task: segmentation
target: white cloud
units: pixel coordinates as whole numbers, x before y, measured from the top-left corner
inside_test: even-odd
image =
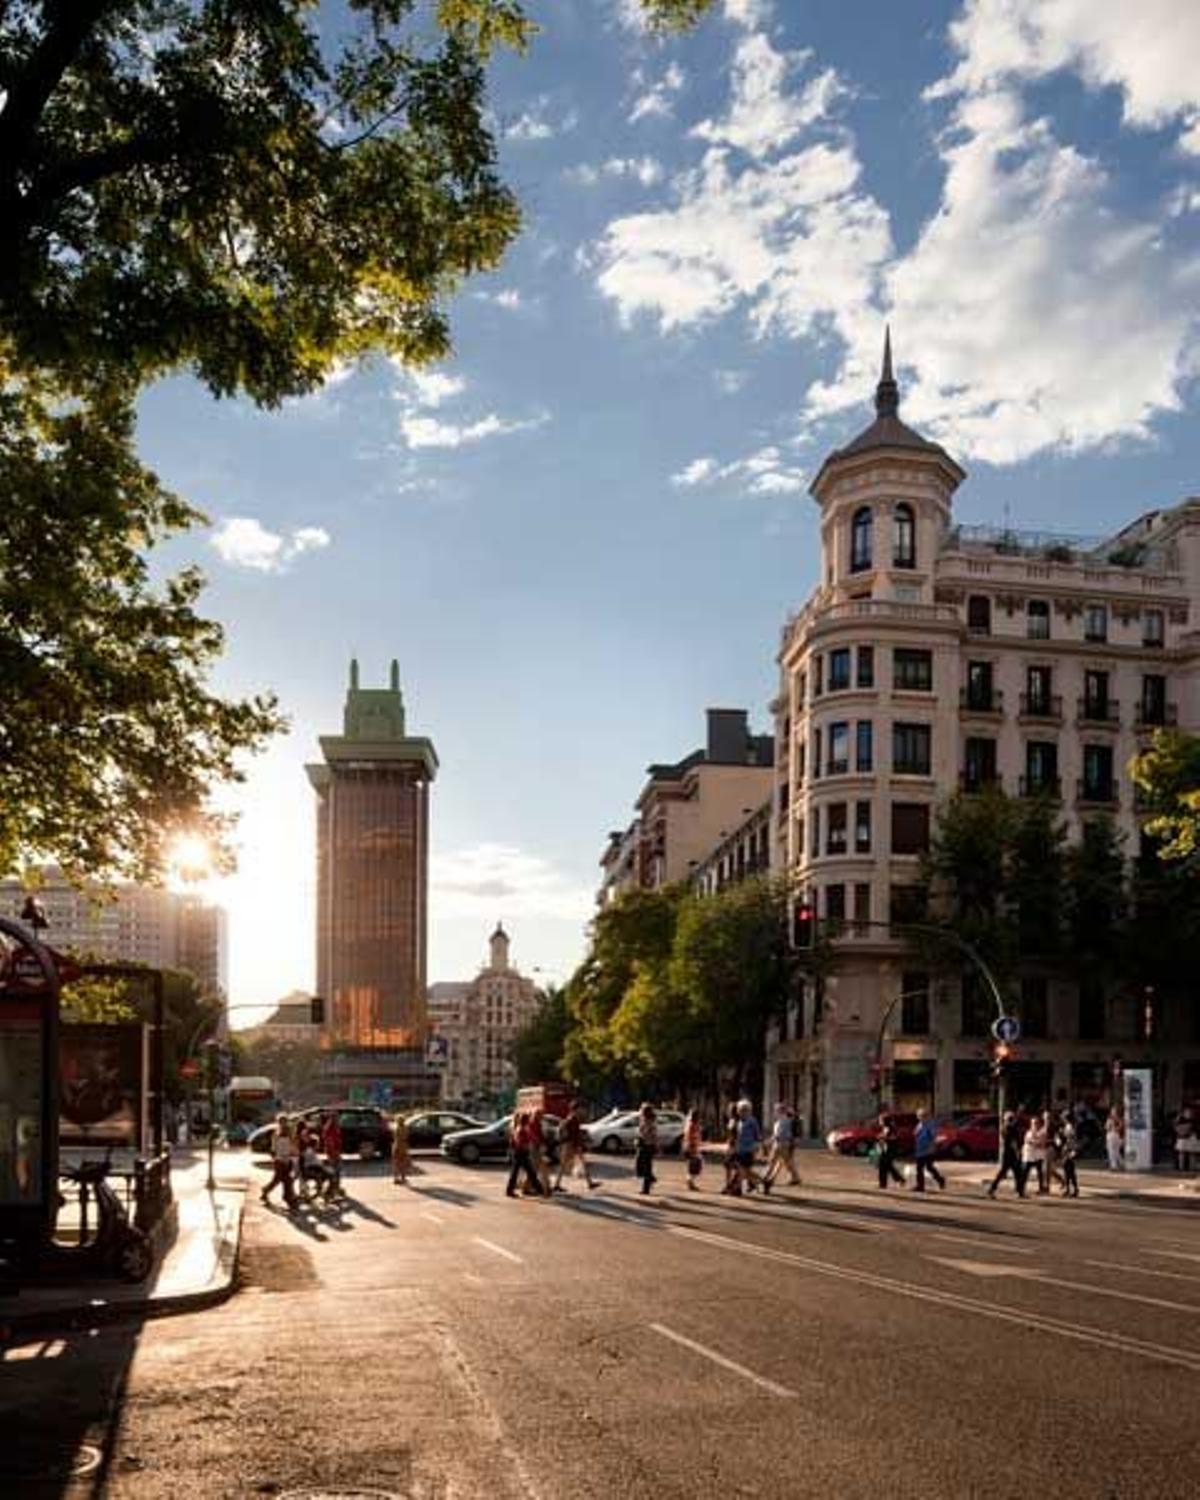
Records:
[[[414,400],[421,406],[435,408],[461,394],[466,389],[466,380],[460,376],[447,374],[438,370],[428,370],[417,367],[410,367],[397,360],[392,360],[393,366],[406,384]]]
[[[682,469],[671,476],[671,482],[678,487],[693,487],[707,481],[717,473],[719,466],[714,458],[707,456],[702,456],[693,460]]]
[[[772,0],[725,0],[724,9],[726,19],[732,23],[748,29],[764,28],[772,18],[773,8]]]
[[[713,380],[719,390],[725,395],[735,395],[745,386],[748,377],[745,371],[733,369],[717,369],[712,372]]]
[[[729,111],[724,119],[701,121],[690,133],[711,143],[732,145],[760,158],[787,146],[808,127],[827,116],[846,90],[834,69],[827,69],[806,81],[797,92],[789,92],[788,83],[811,58],[810,51],[778,52],[763,33],[752,33],[742,38],[736,46],[732,70],[733,84]]]
[[[455,448],[480,442],[490,437],[508,435],[537,428],[550,419],[545,412],[531,419],[506,419],[493,412],[473,422],[459,424],[409,411],[402,414],[400,422],[401,432],[410,448]]]
[[[577,111],[569,110],[556,119],[551,116],[552,101],[549,95],[542,95],[535,99],[527,110],[503,127],[503,134],[507,140],[517,142],[535,142],[547,140],[574,130],[578,123]]]
[[[787,462],[778,446],[768,445],[745,457],[722,464],[710,456],[699,457],[670,477],[675,487],[690,488],[726,483],[734,483],[755,494],[792,493],[804,489],[806,482],[806,473]]]
[[[273,533],[253,517],[230,517],[214,530],[209,542],[222,560],[231,565],[261,572],[281,573],[302,553],[327,547],[331,541],[331,535],[322,527],[301,527],[288,534]]]
[[[629,123],[635,123],[644,118],[667,117],[673,114],[675,99],[686,83],[686,72],[677,62],[671,62],[659,78],[640,94],[632,106],[628,117]]]
[[[594,909],[594,892],[573,883],[548,860],[507,844],[484,843],[434,856],[431,861],[431,899],[440,918],[479,916],[487,920],[541,917],[586,921]]]
[[[585,163],[565,170],[564,177],[583,186],[593,186],[605,179],[633,178],[644,186],[653,186],[663,179],[664,171],[660,162],[648,155],[634,158],[610,158],[602,163],[592,164]]]

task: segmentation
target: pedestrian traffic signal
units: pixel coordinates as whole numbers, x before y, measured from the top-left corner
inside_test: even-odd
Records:
[[[993,1044],[991,1066],[993,1076],[998,1079],[1005,1075],[1013,1058],[1014,1049],[1011,1043],[1000,1041]]]
[[[812,949],[815,940],[816,914],[812,904],[806,897],[795,904],[792,911],[792,946],[797,949]]]
[[[314,995],[310,999],[310,1020],[313,1025],[320,1026],[324,1024],[325,1016],[325,1001],[323,997]]]

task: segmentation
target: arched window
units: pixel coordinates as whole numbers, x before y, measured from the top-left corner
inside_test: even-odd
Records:
[[[893,514],[893,565],[898,568],[914,568],[916,564],[916,540],[914,512],[911,506],[906,503],[896,504]]]
[[[861,507],[853,514],[851,531],[850,572],[867,571],[872,565],[872,535],[873,521],[871,507]]]

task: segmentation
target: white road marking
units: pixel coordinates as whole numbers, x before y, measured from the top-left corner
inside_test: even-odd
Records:
[[[796,1394],[793,1390],[759,1375],[740,1364],[697,1342],[659,1323],[651,1323],[649,1328],[660,1335],[706,1358],[719,1366],[736,1374],[775,1395],[786,1398],[793,1398]]]
[[[445,1220],[437,1214],[430,1211],[424,1211],[421,1215],[422,1218],[440,1226],[445,1224]]]
[[[474,1241],[496,1254],[518,1264],[524,1264],[522,1257],[507,1249],[489,1240],[479,1236],[474,1236]]]
[[[1142,1266],[1135,1266],[1096,1260],[1083,1260],[1083,1264],[1098,1268],[1124,1271],[1132,1274],[1177,1280],[1194,1285],[1200,1285],[1200,1277],[1186,1273],[1160,1270]]]
[[[1128,1301],[1172,1311],[1200,1315],[1200,1305],[1184,1304],[1110,1287],[1055,1277],[1044,1271],[1030,1267],[980,1262],[927,1255],[925,1258],[955,1270],[986,1278],[1005,1277],[1039,1283],[1043,1285]]]
[[[929,1237],[941,1240],[951,1241],[974,1246],[992,1252],[1011,1254],[1030,1255],[1037,1253],[1037,1248],[1014,1246],[996,1243],[987,1237],[974,1238],[968,1235],[941,1231],[930,1231]]]
[[[1169,1250],[1153,1250],[1151,1253],[1161,1256],[1188,1261],[1189,1262],[1200,1263],[1200,1254],[1189,1252],[1185,1252]]]

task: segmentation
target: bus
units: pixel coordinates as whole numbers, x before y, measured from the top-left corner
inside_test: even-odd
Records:
[[[280,1108],[273,1081],[266,1076],[234,1076],[225,1091],[224,1113],[225,1138],[232,1144],[242,1144],[256,1128],[274,1119]]]

